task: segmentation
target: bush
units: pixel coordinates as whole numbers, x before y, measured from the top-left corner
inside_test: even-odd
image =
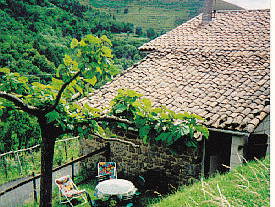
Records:
[[[156,36],[157,38],[157,34],[153,28],[148,28],[150,29],[147,29],[146,33],[147,31],[147,37],[151,39],[155,38]]]
[[[141,36],[142,34],[142,27],[137,27],[135,31],[135,34]]]

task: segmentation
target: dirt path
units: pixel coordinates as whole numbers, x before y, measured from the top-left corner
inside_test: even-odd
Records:
[[[7,193],[0,197],[0,207],[20,207],[24,204],[28,202],[32,202],[33,200],[34,195],[33,190],[33,182],[30,182],[14,190]],[[60,170],[53,173],[53,189],[57,188],[55,184],[54,183],[54,179],[58,178],[65,175],[71,175],[72,171],[71,165],[66,167],[61,169]],[[0,186],[0,191],[2,191],[23,181],[29,178],[30,177],[27,177],[6,183]],[[79,166],[77,162],[74,166],[74,175],[76,175],[79,169]],[[37,179],[36,182],[37,187],[39,192],[40,179]]]

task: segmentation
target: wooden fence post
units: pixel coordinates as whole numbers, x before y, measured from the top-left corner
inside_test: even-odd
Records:
[[[31,158],[33,165],[33,170],[35,166],[35,162],[33,153],[33,149],[29,149],[30,155],[31,153]]]
[[[16,153],[15,151],[14,156],[15,158],[16,156],[19,166],[19,174],[22,175],[22,167],[21,162],[17,151]]]
[[[33,183],[34,197],[34,201],[37,203],[38,202],[37,197],[37,193],[36,184],[35,173],[33,172],[32,171]]]
[[[66,163],[68,158],[67,147],[67,141],[63,142],[65,143],[64,147],[65,149],[65,151]]]
[[[110,142],[107,142],[106,145],[106,149],[105,153],[106,161],[110,161],[111,157],[111,147]]]
[[[72,180],[74,180],[74,161],[72,164]],[[73,162],[73,158],[72,156],[72,160]]]

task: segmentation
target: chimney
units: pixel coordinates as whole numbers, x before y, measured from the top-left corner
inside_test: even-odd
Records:
[[[202,16],[202,24],[205,24],[211,21],[212,19],[213,4],[213,0],[205,0],[205,3]]]

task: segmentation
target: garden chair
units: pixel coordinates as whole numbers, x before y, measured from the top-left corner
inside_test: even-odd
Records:
[[[86,191],[84,190],[79,190],[72,180],[70,176],[68,175],[55,180],[55,182],[59,189],[60,200],[60,204],[67,203],[68,203],[73,207],[72,200],[77,198],[81,198],[85,201],[80,205],[87,203],[87,199],[85,197]],[[62,198],[65,198],[65,201],[62,201]]]
[[[99,162],[98,165],[98,175],[95,177],[97,177],[97,181],[99,182],[109,179],[117,179],[116,163],[114,162]]]

